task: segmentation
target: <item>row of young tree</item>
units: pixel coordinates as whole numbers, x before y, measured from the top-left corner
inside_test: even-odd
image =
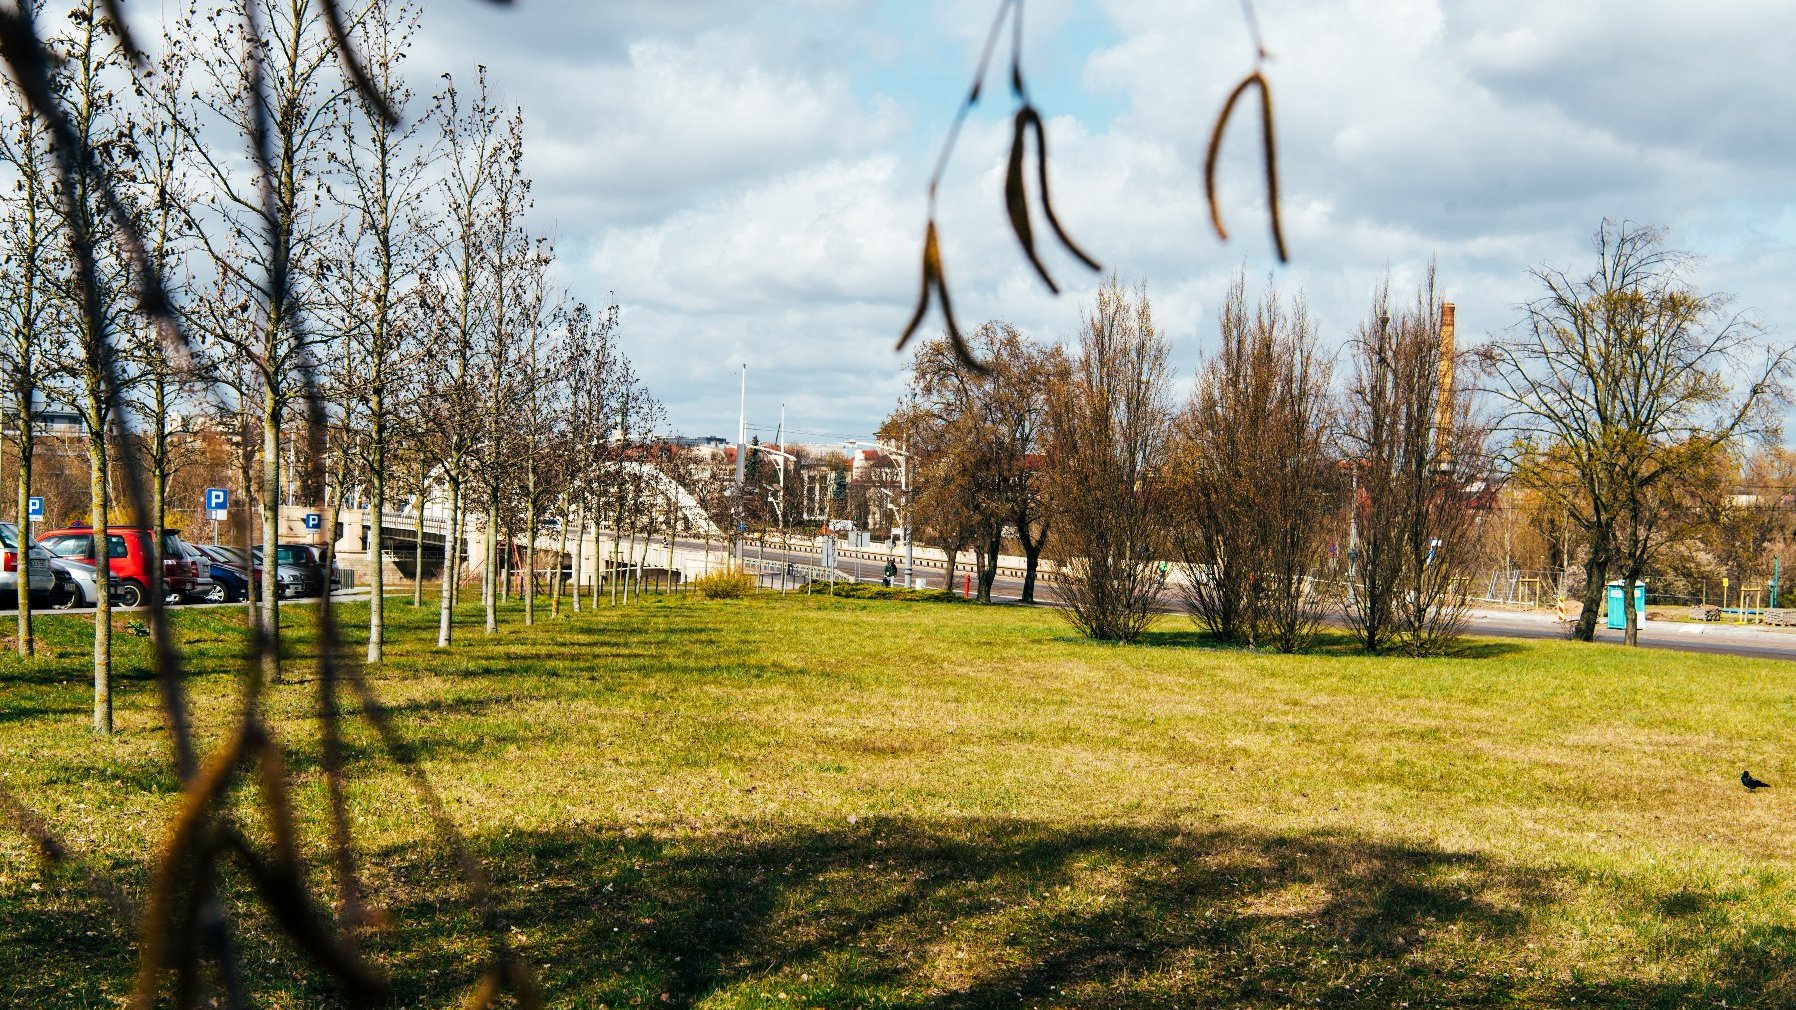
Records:
[[[389,111],[349,81],[316,0],[279,0],[251,19],[197,0],[167,23],[152,66],[131,67],[101,1],[82,0],[54,13],[52,95],[75,129],[59,142],[15,93],[0,147],[0,171],[10,184],[0,199],[0,356],[8,373],[6,434],[18,453],[17,516],[25,515],[38,422],[49,405],[80,414],[91,473],[89,518],[99,544],[115,521],[163,529],[171,480],[190,460],[196,427],[224,437],[235,452],[235,486],[253,501],[260,525],[244,544],[275,558],[284,495],[323,505],[328,530],[348,494],[382,517],[403,493],[417,510],[419,555],[425,500],[448,502],[447,553],[438,644],[451,643],[462,539],[471,513],[484,525],[486,630],[496,631],[505,536],[533,546],[548,518],[577,534],[644,495],[618,464],[630,435],[660,424],[661,412],[616,346],[617,305],[596,311],[553,282],[551,242],[530,226],[531,182],[523,170],[524,114],[493,99],[483,69],[466,81],[445,74],[434,94],[416,95],[405,77],[421,11],[407,0],[369,0],[346,27]],[[155,324],[160,307],[144,304],[132,234],[118,227],[106,201],[123,202],[188,339],[180,343]],[[110,732],[111,630],[106,564],[97,570],[94,729]],[[126,515],[115,503],[113,453],[134,453],[151,479],[151,515]],[[368,662],[382,659],[385,588],[381,564],[373,564]],[[262,581],[252,620],[278,639],[280,599],[273,578]],[[19,651],[33,650],[29,598],[20,596]],[[535,579],[523,579],[524,621],[535,617]],[[377,518],[371,531],[377,559],[385,531]],[[307,432],[330,434],[294,451]],[[283,449],[304,465],[282,470]],[[248,163],[221,150],[258,151]],[[564,587],[555,563],[556,608]],[[77,171],[58,174],[65,155]]]
[[[1023,600],[1033,600],[1038,558],[1050,558],[1055,589],[1074,623],[1094,639],[1137,640],[1169,587],[1177,587],[1191,615],[1221,640],[1293,651],[1308,645],[1325,617],[1340,614],[1366,649],[1436,653],[1461,633],[1474,578],[1491,557],[1500,489],[1521,491],[1580,534],[1559,548],[1560,567],[1582,559],[1584,610],[1573,632],[1590,640],[1610,577],[1638,583],[1741,498],[1732,479],[1745,452],[1774,435],[1790,350],[1769,345],[1722,297],[1695,289],[1689,256],[1666,248],[1661,231],[1605,221],[1593,240],[1599,265],[1586,277],[1536,270],[1544,292],[1517,326],[1456,354],[1451,305],[1444,304],[1432,268],[1413,294],[1376,290],[1364,318],[1339,351],[1325,347],[1303,296],[1286,298],[1271,286],[1256,300],[1239,279],[1222,299],[1215,340],[1186,403],[1174,403],[1171,359],[1145,290],[1105,284],[1070,348],[1035,345],[1001,322],[980,327],[968,342],[986,367],[968,367],[943,337],[916,352],[906,401],[886,420],[885,438],[908,440],[919,456],[914,515],[919,532],[949,553],[974,548],[981,599],[989,601],[1001,550],[1024,556]],[[1628,641],[1638,639],[1632,594],[1627,594]]]

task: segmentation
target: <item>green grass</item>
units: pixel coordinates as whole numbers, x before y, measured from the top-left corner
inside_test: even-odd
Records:
[[[1084,643],[1048,611],[764,594],[748,601],[661,600],[522,629],[514,607],[496,639],[469,625],[452,652],[433,650],[434,614],[394,605],[392,658],[375,680],[494,878],[512,933],[554,1006],[726,1008],[1796,1006],[1795,760],[1785,747],[1796,706],[1796,665],[1557,643],[1479,643],[1461,658],[1365,658],[1338,646],[1301,658],[1217,650],[1172,619],[1134,648]],[[123,638],[117,737],[88,735],[87,639],[75,618],[42,621],[49,657],[31,666],[0,659],[0,776],[133,888],[175,795],[141,638]],[[391,920],[366,946],[395,979],[397,1006],[452,1007],[467,996],[482,956],[475,920],[401,775],[360,728],[351,738],[352,814],[372,896]],[[131,943],[73,877],[43,872],[10,834],[0,842],[0,1005],[116,1007],[135,961]],[[273,689],[269,706],[296,773],[320,890],[326,888],[303,618],[295,609],[294,681]],[[234,614],[192,611],[176,618],[195,657],[194,695],[208,739],[216,739],[233,699]],[[337,1006],[333,992],[252,912],[243,925],[247,967],[266,1007]],[[1744,766],[1778,786],[1751,796],[1736,781]]]

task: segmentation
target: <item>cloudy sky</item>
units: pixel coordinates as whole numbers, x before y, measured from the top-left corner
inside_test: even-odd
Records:
[[[1668,225],[1675,244],[1703,255],[1699,282],[1735,294],[1779,340],[1796,336],[1796,213],[1789,40],[1796,37],[1796,4],[1773,0],[1694,4],[1664,0],[1343,0],[1261,0],[1277,112],[1291,265],[1270,259],[1253,116],[1241,115],[1225,146],[1222,193],[1234,239],[1222,245],[1211,232],[1201,190],[1204,147],[1221,99],[1250,65],[1253,51],[1236,0],[1029,0],[1023,62],[1034,101],[1047,119],[1057,211],[1071,234],[1123,280],[1146,283],[1184,378],[1213,339],[1215,305],[1235,272],[1306,292],[1331,343],[1349,334],[1382,273],[1405,285],[1434,257],[1467,339],[1510,326],[1534,265],[1583,266],[1591,233],[1605,216]],[[541,227],[558,236],[565,282],[590,301],[617,292],[627,348],[681,433],[734,435],[739,365],[748,363],[750,427],[770,436],[782,401],[796,441],[866,436],[903,388],[903,360],[892,349],[915,295],[928,174],[997,4],[964,0],[524,0],[510,9],[441,0],[427,5],[420,70],[490,68],[498,91],[526,108]],[[1022,261],[1003,217],[1002,174],[1012,108],[1003,76],[995,73],[947,174],[938,220],[961,324],[1002,317],[1042,341],[1071,340],[1098,278],[1061,255],[1047,260],[1066,290],[1053,298]]]

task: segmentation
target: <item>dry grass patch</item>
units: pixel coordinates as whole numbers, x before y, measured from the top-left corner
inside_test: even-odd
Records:
[[[396,636],[378,686],[497,880],[517,942],[559,1007],[1262,1007],[1788,1005],[1796,944],[1791,882],[1796,763],[1784,750],[1796,704],[1796,667],[1760,661],[1543,643],[1487,643],[1469,657],[1421,661],[1329,651],[1294,658],[1217,650],[1171,621],[1143,647],[1090,645],[1042,610],[766,595],[726,602],[655,598],[524,629],[511,609],[501,636],[472,635],[447,655],[430,648],[435,613],[389,607]],[[137,888],[149,839],[175,799],[148,679],[122,679],[118,738],[90,738],[79,621],[45,618],[52,659],[0,662],[0,775]],[[394,976],[401,1006],[450,1007],[466,995],[480,941],[447,859],[432,844],[402,780],[360,728],[350,734],[351,802],[372,895],[392,916],[368,949]],[[115,1006],[132,966],[133,946],[73,878],[44,874],[12,835],[0,837],[0,971],[7,1000],[25,1006]],[[303,615],[294,613],[297,681],[275,688],[268,702],[300,781],[301,811],[321,838]],[[191,611],[176,618],[195,646],[193,692],[204,732],[217,735],[233,700],[231,617]],[[334,1007],[334,995],[253,915],[243,935],[265,1005]],[[1745,764],[1779,787],[1749,796],[1734,781]],[[124,639],[120,669],[142,669],[141,639]]]

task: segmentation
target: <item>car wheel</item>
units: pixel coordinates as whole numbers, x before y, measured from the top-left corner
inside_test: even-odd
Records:
[[[205,601],[211,603],[229,603],[231,595],[222,583],[214,583],[204,596]]]
[[[52,605],[57,609],[75,609],[87,606],[84,596],[78,585],[71,585],[67,594]]]
[[[128,609],[142,608],[146,599],[146,586],[134,579],[128,579],[123,582],[119,592],[119,606]]]

